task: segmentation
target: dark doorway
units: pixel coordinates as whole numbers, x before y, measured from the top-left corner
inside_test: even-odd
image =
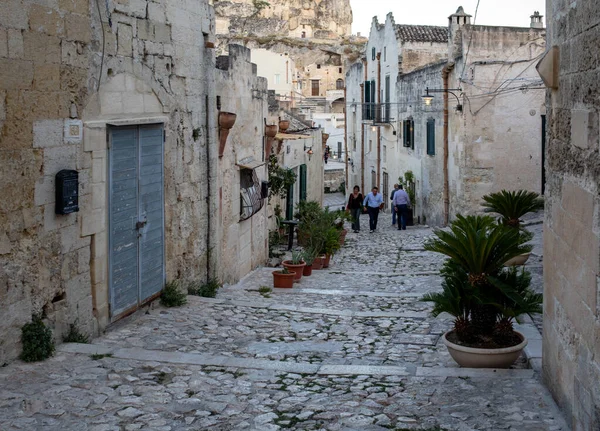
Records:
[[[312,80],[312,91],[311,95],[314,96],[319,96],[320,92],[319,84],[319,80]]]

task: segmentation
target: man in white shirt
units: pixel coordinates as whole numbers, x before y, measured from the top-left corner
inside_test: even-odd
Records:
[[[406,230],[406,225],[408,208],[411,204],[410,199],[407,193],[403,189],[403,185],[399,185],[399,188],[394,194],[393,200],[394,208],[398,215],[398,230]]]
[[[363,204],[367,209],[369,216],[370,229],[370,233],[372,233],[376,230],[379,212],[383,205],[383,199],[382,195],[378,193],[378,188],[373,186],[372,192],[369,193],[364,200]]]

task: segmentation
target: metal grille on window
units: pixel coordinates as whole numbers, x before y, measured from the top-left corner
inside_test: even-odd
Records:
[[[255,170],[242,168],[240,171],[240,221],[248,219],[262,208],[265,197],[261,196],[261,187]]]

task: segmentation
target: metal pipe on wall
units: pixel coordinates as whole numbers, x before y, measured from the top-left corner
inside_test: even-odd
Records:
[[[378,63],[377,66],[377,106],[379,110],[379,114],[375,111],[375,119],[379,115],[381,115],[381,53],[379,52],[376,57]],[[381,181],[380,177],[381,173],[381,128],[377,126],[377,171],[376,178],[377,186],[380,187],[381,185]]]
[[[349,187],[348,161],[348,143],[347,124],[348,126],[347,117],[347,88],[344,84],[344,140],[345,162],[345,190],[348,191]]]
[[[448,123],[449,119],[449,101],[448,96],[449,82],[449,75],[454,67],[454,62],[450,62],[442,69],[443,87],[444,90],[443,95],[443,145],[444,149],[443,160],[443,175],[444,179],[443,182],[444,226],[447,226],[449,222],[449,209],[450,205],[449,188],[449,174],[448,170],[449,150],[449,127]]]

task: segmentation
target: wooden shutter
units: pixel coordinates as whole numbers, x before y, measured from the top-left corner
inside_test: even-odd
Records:
[[[431,118],[427,120],[427,154],[432,156],[435,155],[435,119]]]

